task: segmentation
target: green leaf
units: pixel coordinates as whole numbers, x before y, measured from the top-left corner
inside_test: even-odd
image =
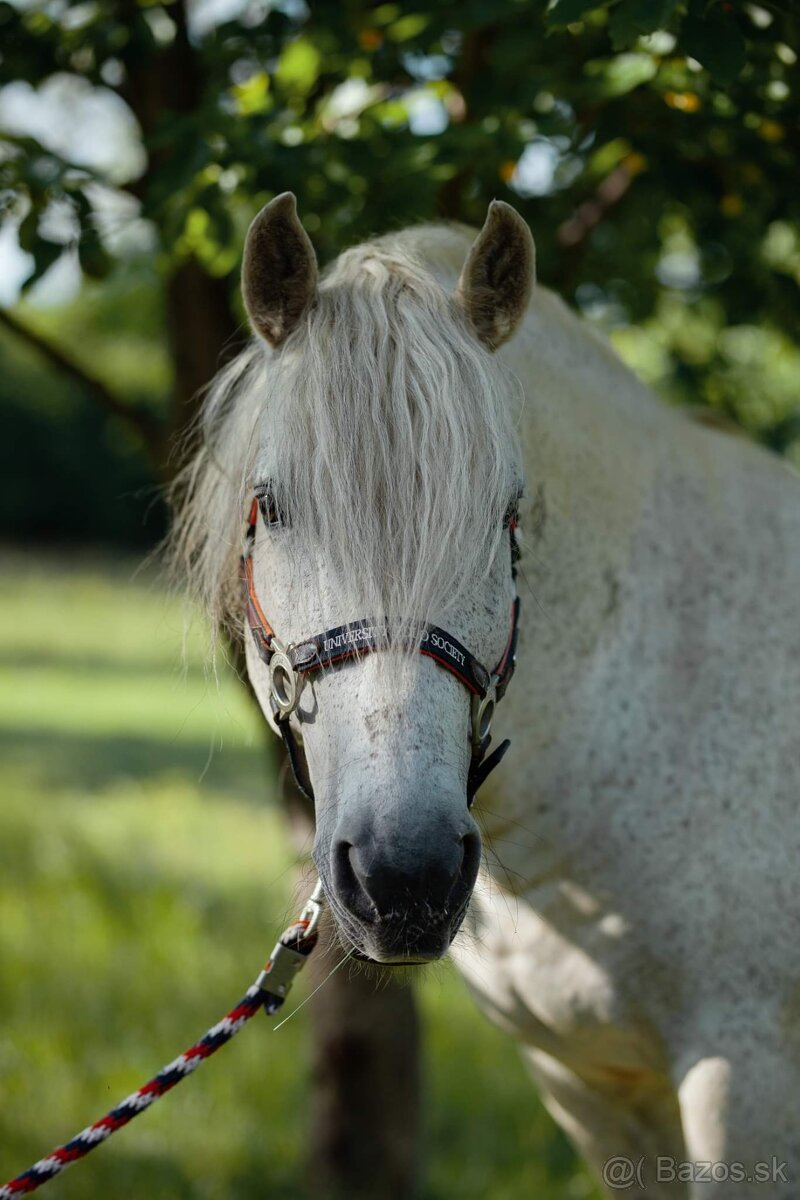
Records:
[[[598,7],[596,0],[551,0],[546,15],[547,24],[551,26],[563,26],[579,21],[587,10]]]
[[[232,91],[236,101],[238,110],[243,115],[251,115],[267,111],[271,106],[271,99],[269,95],[269,77],[265,71],[258,71],[241,83],[234,84]]]
[[[689,14],[682,25],[680,40],[681,47],[689,56],[701,63],[720,84],[726,85],[735,82],[746,62],[746,44],[743,35],[732,14],[713,9],[704,19]]]
[[[653,78],[658,70],[658,63],[649,53],[622,53],[608,60],[597,60],[587,65],[586,71],[589,78],[597,78],[597,93],[602,96],[621,96]]]
[[[623,138],[616,138],[601,146],[592,154],[587,164],[589,172],[594,176],[605,177],[626,157],[631,153],[631,143]]]
[[[396,20],[399,19],[401,10],[399,6],[395,4],[384,4],[374,9],[370,14],[371,23],[378,25],[387,25]]]
[[[667,26],[678,4],[678,0],[620,0],[611,13],[609,20],[609,31],[614,49],[619,50],[628,48],[640,37]]]
[[[321,64],[321,56],[315,45],[307,39],[300,37],[286,46],[280,58],[276,72],[276,79],[281,86],[290,91],[298,92],[304,95],[311,91],[318,77]]]
[[[416,37],[425,30],[430,20],[429,16],[422,14],[408,14],[395,22],[388,28],[387,33],[391,40],[399,43]]]

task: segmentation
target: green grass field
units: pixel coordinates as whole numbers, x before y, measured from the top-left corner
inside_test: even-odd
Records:
[[[7,554],[0,576],[0,739],[3,748],[0,813],[0,1183],[81,1128],[142,1082],[215,1021],[249,984],[292,908],[296,864],[276,802],[262,728],[239,684],[226,675],[217,683],[204,671],[202,638],[189,636],[184,666],[182,607],[132,564],[75,556],[35,560]],[[137,1200],[303,1198],[308,1061],[307,1008],[276,1032],[260,1017],[194,1077],[87,1159],[47,1186],[51,1200]],[[542,1109],[511,1042],[490,1026],[474,1007],[451,967],[420,978],[419,995],[425,1029],[426,1104],[422,1195],[425,1199],[570,1200],[598,1195],[570,1148]],[[291,997],[296,1004],[306,993],[302,978]]]

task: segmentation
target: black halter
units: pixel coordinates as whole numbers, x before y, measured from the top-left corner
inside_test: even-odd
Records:
[[[247,519],[244,551],[241,557],[240,572],[244,593],[247,620],[258,654],[270,671],[270,701],[274,719],[284,742],[296,784],[305,797],[313,802],[314,796],[306,761],[290,724],[290,717],[297,707],[305,680],[317,672],[366,653],[400,646],[386,625],[367,619],[357,620],[289,645],[280,642],[261,608],[254,586],[252,556],[255,540],[260,497],[255,495]],[[499,663],[491,673],[454,637],[436,625],[427,625],[412,646],[453,675],[471,693],[471,755],[467,791],[468,805],[472,804],[475,794],[488,775],[500,762],[511,743],[506,739],[486,758],[494,706],[503,697],[514,671],[520,608],[519,597],[515,597],[512,607],[510,635]],[[512,517],[509,521],[513,573],[517,555],[515,537],[516,520]]]

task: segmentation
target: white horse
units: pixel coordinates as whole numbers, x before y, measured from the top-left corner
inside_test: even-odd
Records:
[[[658,1197],[800,1197],[800,819],[800,481],[785,465],[745,441],[704,428],[656,400],[590,329],[533,280],[535,252],[528,228],[510,207],[494,202],[481,235],[462,228],[421,226],[342,253],[322,280],[290,194],[269,203],[250,227],[243,266],[244,299],[257,339],[217,381],[207,402],[205,446],[193,464],[177,535],[179,552],[216,619],[241,627],[244,606],[236,569],[253,488],[262,507],[248,541],[248,671],[269,723],[288,736],[316,797],[315,860],[345,946],[376,961],[426,962],[447,950],[472,896],[463,934],[449,948],[484,1010],[520,1043],[550,1110],[614,1193]],[[493,668],[507,651],[514,589],[508,525],[523,481],[522,621],[516,678],[493,720],[512,748],[469,810],[467,776],[481,754],[474,720],[491,716],[492,682],[471,700],[458,655]],[[304,671],[324,644],[366,651]],[[433,658],[416,653],[434,624],[445,649]],[[478,818],[495,855],[479,876]]]

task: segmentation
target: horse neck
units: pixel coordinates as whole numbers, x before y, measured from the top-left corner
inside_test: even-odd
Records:
[[[512,873],[499,881],[513,890],[524,889],[539,867],[539,856],[513,846],[520,828],[530,828],[532,804],[536,803],[536,828],[548,844],[558,845],[558,824],[570,804],[580,811],[584,794],[577,788],[562,795],[565,763],[588,778],[587,748],[575,734],[574,720],[598,655],[613,643],[627,605],[646,599],[646,582],[630,571],[632,548],[642,540],[658,545],[661,520],[670,516],[652,504],[657,482],[665,470],[671,472],[692,428],[684,418],[658,401],[615,356],[610,348],[552,295],[538,288],[524,326],[500,355],[522,384],[525,400],[519,425],[526,479],[521,515],[522,549],[518,585],[523,608],[517,673],[498,719],[499,736],[510,736],[517,766],[494,784],[503,790],[494,797],[489,783],[482,818],[488,836],[503,840],[502,862]],[[547,826],[541,805],[560,816]]]
[[[530,574],[536,578],[538,564],[549,577],[548,589],[566,615],[580,607],[582,624],[592,615],[586,601],[597,580],[626,561],[633,536],[652,518],[649,502],[655,477],[669,467],[692,431],[685,419],[660,401],[624,366],[605,341],[546,290],[538,288],[522,330],[501,355],[524,387],[525,398],[520,427],[526,476],[527,506],[523,528],[531,554]],[[598,584],[598,617],[608,602],[607,587]]]

